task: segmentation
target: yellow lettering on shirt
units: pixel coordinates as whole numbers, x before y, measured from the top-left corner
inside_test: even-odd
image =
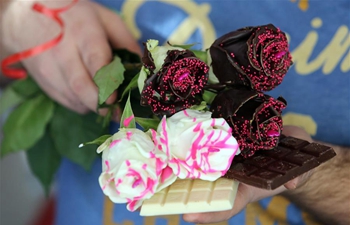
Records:
[[[102,224],[105,225],[137,225],[130,221],[123,221],[122,224],[116,223],[113,220],[114,207],[114,203],[106,196],[104,198],[103,218],[101,219],[103,219]]]
[[[305,224],[306,225],[321,225],[321,224],[315,221],[308,213],[304,212],[302,212],[302,215],[303,221]]]
[[[315,135],[317,131],[317,124],[315,120],[309,115],[302,114],[291,112],[287,112],[283,117],[283,124],[284,126],[288,125],[292,125],[300,127],[304,129],[307,133],[311,135]]]
[[[152,225],[156,224],[156,219],[158,220],[162,219],[166,221],[168,223],[161,223],[159,224],[170,225],[179,225],[180,223],[180,216],[178,215],[164,215],[166,216],[162,216],[154,217],[155,216],[149,217],[145,217],[145,220],[144,225]]]
[[[337,30],[332,39],[329,43],[319,54],[315,59],[309,60],[317,43],[319,37],[317,31],[313,30],[309,32],[305,38],[296,49],[293,50],[292,54],[296,72],[301,75],[307,75],[312,73],[316,71],[322,67],[323,74],[330,74],[336,67],[340,63],[341,59],[345,56],[341,65],[341,71],[345,73],[350,70],[349,62],[350,54],[349,50],[350,46],[350,36],[348,27],[342,24]],[[311,24],[314,28],[319,28],[322,24],[322,20],[319,18],[314,18]]]
[[[345,72],[350,71],[350,51],[348,51],[348,53],[345,57],[342,63],[340,68],[341,70],[341,71]]]
[[[296,72],[301,75],[308,75],[322,68],[322,74],[331,74],[338,65],[343,73],[350,71],[350,37],[349,28],[345,25],[339,26],[329,43],[323,50],[311,59],[319,39],[319,35],[317,29],[321,27],[323,22],[321,18],[316,17],[310,22],[313,29],[308,32],[304,39],[292,52],[292,54]],[[168,4],[183,10],[188,15],[168,37],[167,39],[170,43],[179,44],[187,43],[188,39],[199,29],[202,39],[203,48],[209,47],[216,38],[216,34],[215,29],[208,15],[214,5],[209,3],[197,3],[191,0],[174,1],[164,0],[159,0],[159,4]],[[122,16],[134,36],[138,39],[142,36],[140,30],[137,25],[136,18],[136,14],[141,6],[149,2],[145,0],[136,1],[132,0],[126,0],[121,9]],[[299,0],[299,4],[301,8],[306,10],[308,6],[308,0]],[[297,0],[290,0],[295,2]]]
[[[120,224],[113,221],[114,205],[114,204],[106,195],[104,198],[103,220],[103,225],[137,225],[139,224],[134,224],[134,222],[129,220],[124,221]],[[167,222],[161,224],[168,225],[179,225],[180,223],[180,216],[178,215],[164,215],[166,216],[152,217],[144,217],[144,225],[152,225],[156,224],[156,220],[163,220]]]
[[[228,221],[223,221],[221,222],[215,223],[205,224],[208,225],[228,225]],[[198,224],[196,225],[200,225],[202,224]]]
[[[188,14],[188,17],[182,21],[178,27],[171,33],[167,39],[170,43],[181,44],[185,44],[191,36],[198,29],[201,31],[203,48],[209,47],[215,39],[216,35],[214,27],[208,15],[211,8],[210,4],[205,3],[199,4],[195,2],[190,0],[174,1],[162,0],[158,1],[167,4],[172,5],[181,9]],[[138,39],[141,37],[141,32],[137,26],[137,24],[135,20],[137,11],[142,5],[148,2],[145,0],[136,1],[130,0],[126,0],[122,7],[122,16],[125,22],[130,29],[133,35]]]
[[[210,5],[205,3],[201,4],[198,4],[190,0],[185,1],[163,1],[176,6],[180,8],[185,11],[188,15],[187,20],[186,18],[174,32],[170,35],[168,39],[170,43],[174,42],[180,42],[181,45],[185,43],[198,28],[201,32],[202,36],[203,48],[207,48],[216,40],[216,35],[214,27],[208,15],[211,9]]]
[[[156,224],[156,220],[164,219],[168,223],[162,223],[158,222],[159,224],[170,225],[179,225],[180,223],[180,216],[182,215],[168,215],[168,216],[150,217],[145,217],[145,221],[144,225],[152,225]],[[224,222],[212,223],[206,225],[228,225],[228,222],[226,221],[222,221]]]
[[[308,0],[299,0],[299,2],[298,6],[301,10],[306,11],[308,9],[309,5]],[[295,2],[298,0],[291,0],[291,2]]]
[[[289,200],[279,195],[272,198],[266,209],[265,209],[257,202],[248,204],[246,210],[246,225],[287,225],[286,221],[287,208],[290,204]],[[311,216],[305,212],[302,213],[303,222],[307,225],[320,225],[319,223],[315,222]]]
[[[251,203],[247,205],[246,210],[246,225],[286,225],[286,211],[287,207],[290,203],[287,199],[281,196],[274,196],[266,209],[265,209],[257,202]]]

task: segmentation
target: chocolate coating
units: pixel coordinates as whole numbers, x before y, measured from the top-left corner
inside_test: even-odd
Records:
[[[310,142],[298,138],[281,136],[278,146],[271,150],[264,150],[258,151],[252,156],[248,158],[244,158],[239,155],[235,157],[228,172],[223,176],[226,178],[239,180],[237,181],[260,188],[272,190],[282,185],[296,177],[318,166],[322,163],[334,157],[336,154],[331,147],[316,143],[308,143]]]

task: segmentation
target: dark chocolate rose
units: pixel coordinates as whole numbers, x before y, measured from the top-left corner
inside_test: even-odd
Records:
[[[209,67],[203,62],[197,58],[195,56],[190,50],[169,50],[161,68],[155,74],[153,69],[154,67],[152,56],[146,51],[143,58],[144,66],[150,70],[150,76],[146,79],[145,84],[141,93],[141,105],[149,105],[155,115],[171,115],[179,111],[190,107],[201,102],[197,97],[197,95],[203,93],[203,88],[206,84],[208,80],[208,75]]]
[[[281,96],[277,99],[272,98],[272,97],[256,91],[244,89],[229,89],[218,94],[212,103],[211,108],[213,118],[224,118],[233,129],[232,133],[239,143],[241,153],[245,158],[253,155],[256,150],[268,150],[273,148],[277,145],[282,129],[282,123],[281,112],[286,106],[286,102]]]
[[[281,83],[290,66],[292,65],[291,55],[288,48],[288,44],[286,36],[282,31],[271,24],[260,26],[243,28],[224,35],[215,41],[210,48],[210,53],[212,61],[212,65],[213,72],[218,79],[220,83],[249,86],[251,88],[258,91],[266,91],[271,90]]]

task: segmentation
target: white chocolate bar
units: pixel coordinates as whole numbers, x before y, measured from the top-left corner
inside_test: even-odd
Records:
[[[220,178],[213,182],[196,179],[195,180],[185,179],[178,179],[170,186],[158,192],[149,199],[145,200],[142,205],[140,215],[143,216],[147,216],[166,215],[175,214],[194,213],[207,212],[222,211],[232,209],[234,202],[238,186],[238,181],[224,178]]]

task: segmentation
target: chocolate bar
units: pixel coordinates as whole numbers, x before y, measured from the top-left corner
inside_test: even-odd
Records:
[[[204,180],[194,179],[196,180],[184,179],[179,179],[169,186],[153,195],[150,199],[146,199],[143,203],[140,214],[142,216],[149,216],[162,215],[177,214],[192,213],[205,212],[222,211],[232,209],[234,202],[238,186],[238,182],[231,179],[220,178],[213,182]]]
[[[237,181],[260,188],[272,190],[282,185],[296,177],[316,167],[335,156],[336,154],[332,148],[318,143],[308,143],[310,142],[298,138],[281,136],[278,146],[271,150],[261,150],[256,152],[253,156],[246,158],[239,155],[235,157],[228,172],[223,176],[226,178],[239,180]]]

